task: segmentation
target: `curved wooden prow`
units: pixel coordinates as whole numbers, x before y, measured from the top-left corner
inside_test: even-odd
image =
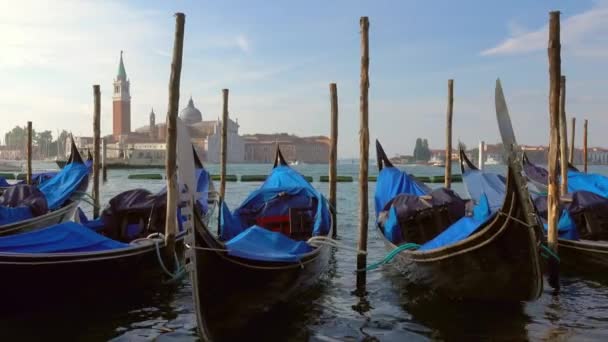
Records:
[[[195,145],[192,145],[194,161],[195,168],[203,169],[204,167],[202,162],[194,146]]]
[[[478,168],[470,161],[466,155],[466,154],[462,148],[459,149],[460,163],[461,173],[463,173],[464,175],[465,170],[465,166],[470,169],[473,170],[478,170]]]
[[[283,166],[288,166],[288,165],[283,156],[278,145],[276,150],[274,163],[273,168],[275,168],[280,165]]]
[[[580,170],[573,165],[569,162],[568,162],[567,166],[570,171],[580,172]],[[537,166],[528,160],[528,158],[524,151],[523,156],[523,160],[524,164],[529,164],[535,166]],[[559,163],[559,161],[557,162]],[[559,164],[557,165],[559,166]]]
[[[389,167],[394,167],[387,156],[378,140],[376,138],[376,143],[377,161],[378,171],[382,170],[384,166]]]
[[[80,154],[75,144],[73,137],[71,135],[71,140],[70,138],[71,144],[71,150],[70,155],[67,161],[66,165],[75,162],[84,163]]]

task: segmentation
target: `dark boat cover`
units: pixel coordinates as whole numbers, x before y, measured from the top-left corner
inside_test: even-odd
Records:
[[[393,167],[384,167],[380,172],[377,178],[375,196],[375,200],[376,218],[384,209],[386,204],[399,194],[419,195],[425,195],[431,192],[431,189],[426,185],[405,172]]]
[[[79,252],[87,252],[108,250],[120,248],[127,248],[129,244],[118,242],[97,233],[80,224],[73,222],[67,222],[59,224],[53,225],[46,228],[24,233],[0,237],[0,252],[5,253],[56,253]]]
[[[11,186],[11,184],[7,182],[5,178],[4,177],[0,177],[0,187],[7,187]]]
[[[227,242],[229,255],[244,257],[250,259],[268,261],[290,261],[298,259],[303,253],[310,251],[313,247],[303,248],[302,242],[298,242],[283,234],[264,229],[256,225],[256,219],[262,217],[277,217],[289,215],[289,211],[295,209],[308,210],[312,218],[312,236],[327,235],[330,229],[330,212],[325,199],[299,172],[285,165],[277,165],[272,171],[260,188],[250,194],[236,210],[231,214],[226,204],[222,202],[220,226],[220,239]]]
[[[78,188],[85,177],[87,177],[89,172],[88,168],[82,163],[78,162],[74,162],[67,165],[53,177],[39,186],[39,190],[46,195],[48,209],[53,210],[59,208],[69,199]]]
[[[568,212],[577,229],[579,237],[583,239],[594,240],[608,240],[608,199],[592,192],[586,191],[578,191],[572,194],[572,201],[568,207]]]
[[[0,196],[0,225],[4,225],[21,221],[45,214],[48,210],[45,195],[34,186],[30,185],[19,184],[8,187]]]

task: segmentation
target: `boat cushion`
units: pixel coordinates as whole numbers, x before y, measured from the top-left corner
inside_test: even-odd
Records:
[[[7,253],[49,253],[72,252],[86,252],[108,250],[127,247],[130,245],[116,241],[92,231],[85,226],[74,222],[66,222],[59,224],[53,225],[46,228],[24,233],[0,237],[0,252]]]
[[[304,241],[296,241],[291,239],[283,234],[271,231],[258,226],[254,226],[245,230],[227,242],[226,245],[229,255],[252,260],[276,262],[295,262],[299,260],[303,254],[308,253],[314,249]]]
[[[472,216],[467,216],[463,217],[457,221],[448,228],[431,240],[422,245],[419,249],[422,251],[444,247],[458,242],[467,238],[493,216],[492,214],[487,196],[483,194],[480,199],[478,204],[474,208]]]
[[[47,201],[45,195],[34,186],[33,185],[17,184],[10,187],[5,190],[0,197],[0,206],[15,208],[18,207],[28,207],[31,213],[30,217],[42,215],[48,213]]]

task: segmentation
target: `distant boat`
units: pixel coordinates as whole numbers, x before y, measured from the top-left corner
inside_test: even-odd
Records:
[[[488,156],[484,164],[487,165],[500,165],[503,163],[500,161],[495,159],[491,156]]]
[[[289,162],[289,165],[296,166],[294,165],[299,165],[299,162],[300,161],[297,160]]]
[[[430,165],[438,167],[445,167],[445,162],[438,158],[434,157],[430,159],[428,163]]]
[[[127,149],[127,158],[106,158],[107,169],[136,169],[159,168],[165,168],[165,159],[164,150],[154,149]],[[55,162],[62,169],[66,163],[66,160],[56,159]]]

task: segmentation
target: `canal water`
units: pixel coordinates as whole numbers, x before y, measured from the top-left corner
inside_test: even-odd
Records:
[[[329,269],[317,286],[293,301],[275,308],[265,316],[253,322],[251,330],[243,330],[243,340],[254,341],[388,341],[447,340],[470,341],[488,340],[497,341],[555,340],[566,341],[608,341],[608,275],[599,274],[592,278],[582,278],[572,275],[562,275],[562,290],[557,294],[546,284],[541,298],[535,302],[501,306],[484,303],[449,301],[424,292],[409,292],[390,266],[367,273],[367,295],[361,297],[354,295],[356,257],[353,252],[339,249],[334,251]],[[0,319],[0,341],[107,341],[198,341],[190,283],[188,278],[180,284],[173,286],[150,284],[129,295],[110,300],[102,293],[75,305],[32,310],[25,308],[19,312]],[[338,235],[341,243],[355,247],[357,243],[358,182],[338,183]],[[141,187],[154,191],[161,189],[164,183],[158,180],[127,180],[128,173],[162,173],[162,170],[110,170],[108,182],[101,187],[104,202],[124,190]],[[373,196],[376,183],[370,183],[369,192],[370,206],[369,263],[382,259],[387,254],[374,228]],[[232,209],[261,183],[228,182],[226,200]],[[319,176],[327,174],[327,165],[295,165],[304,175],[314,176],[313,185],[327,195],[328,184],[319,182]],[[271,165],[228,165],[228,174],[268,174]],[[415,175],[441,175],[444,168],[424,166],[406,166],[406,170]],[[339,164],[337,173],[357,177],[358,164]],[[36,167],[42,169],[55,168],[51,163],[36,163]],[[607,167],[592,167],[590,171],[608,174]],[[456,182],[454,189],[465,197],[463,185]],[[219,173],[218,165],[208,165],[210,173]],[[378,174],[374,166],[370,164],[370,175]],[[505,167],[490,166],[503,172]],[[40,286],[44,287],[44,279],[40,279]]]

